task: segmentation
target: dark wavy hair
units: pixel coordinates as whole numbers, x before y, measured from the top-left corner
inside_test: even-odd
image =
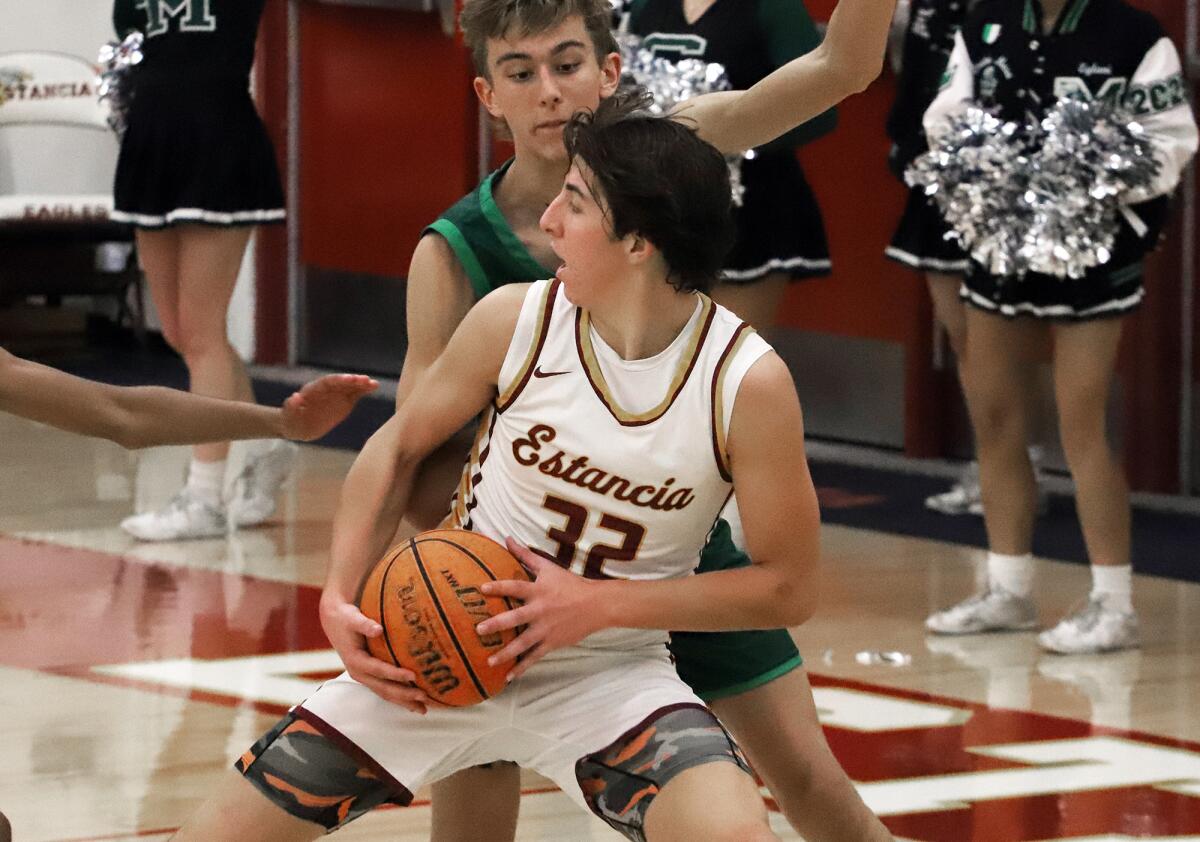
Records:
[[[493,38],[502,38],[511,31],[520,36],[539,34],[558,25],[572,15],[579,15],[591,40],[598,63],[602,63],[605,56],[619,50],[612,32],[613,8],[609,0],[466,0],[461,11],[459,22],[467,46],[471,52],[477,74],[487,79],[491,78],[487,60],[487,40]]]
[[[668,279],[680,291],[708,291],[716,281],[736,237],[728,167],[722,154],[677,119],[654,116],[647,110],[652,101],[645,91],[630,87],[603,101],[594,112],[578,112],[564,128],[564,141],[570,159],[582,161],[591,172],[593,183],[588,186],[603,199],[612,233],[617,239],[632,233],[646,238],[661,251],[669,270]]]

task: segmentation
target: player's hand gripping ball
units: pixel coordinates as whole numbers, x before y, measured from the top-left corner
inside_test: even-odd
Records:
[[[520,629],[481,635],[475,631],[476,624],[519,605],[510,598],[483,596],[478,587],[484,582],[509,579],[530,580],[522,565],[500,544],[475,532],[449,529],[424,532],[392,548],[377,564],[367,579],[360,602],[360,611],[383,627],[383,635],[367,640],[371,654],[417,674],[416,685],[434,701],[450,706],[468,706],[482,702],[504,688],[511,664],[489,666],[486,659],[509,643]]]

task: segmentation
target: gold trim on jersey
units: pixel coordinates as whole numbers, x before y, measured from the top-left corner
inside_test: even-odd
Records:
[[[702,310],[687,347],[681,356],[676,372],[664,398],[658,405],[643,413],[633,413],[623,409],[609,389],[604,377],[592,343],[590,315],[579,307],[576,313],[576,346],[587,378],[598,397],[615,419],[623,426],[641,426],[655,421],[664,415],[682,390],[688,376],[695,366],[715,315],[715,308],[712,299],[698,292]]]
[[[724,394],[725,380],[731,361],[736,358],[738,352],[747,338],[755,332],[748,323],[742,321],[719,359],[713,378],[711,405],[713,415],[712,422],[714,453],[720,475],[728,482],[733,482],[731,465],[727,450],[727,436],[724,424]]]
[[[491,437],[497,415],[496,410],[492,407],[488,407],[481,416],[472,448],[463,468],[459,484],[452,498],[449,512],[437,528],[467,528],[471,510],[475,507],[474,488],[481,478],[481,470],[490,449]]]
[[[526,358],[520,370],[507,390],[497,397],[495,404],[498,411],[502,413],[512,404],[524,388],[531,376],[547,337],[555,299],[561,284],[556,278],[546,286],[540,306],[539,320]]]

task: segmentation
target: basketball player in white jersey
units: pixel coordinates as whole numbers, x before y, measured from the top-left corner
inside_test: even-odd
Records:
[[[507,759],[539,771],[629,839],[758,842],[774,839],[755,783],[730,737],[673,670],[665,650],[666,629],[771,628],[801,624],[813,611],[819,516],[806,461],[799,403],[786,365],[745,324],[701,293],[715,280],[732,237],[728,175],[722,156],[679,122],[631,114],[631,103],[619,96],[601,105],[594,120],[577,115],[565,130],[573,167],[542,221],[563,264],[554,280],[498,289],[473,309],[409,400],[366,446],[349,474],[334,526],[333,560],[322,600],[322,617],[351,614],[363,631],[371,631],[353,603],[362,579],[395,532],[421,459],[480,412],[488,412],[454,512],[460,524],[557,561],[540,565],[525,608],[538,660],[494,698],[468,709],[435,708],[420,690],[393,691],[394,705],[345,674],[323,685],[238,760],[238,770],[178,835],[177,840],[314,839],[383,802],[408,803],[419,786],[471,765]],[[745,535],[755,563],[748,568],[691,576],[710,529],[735,486],[745,504]]]
[[[465,0],[459,24],[476,66],[475,90],[493,117],[504,122],[513,139],[513,156],[429,226],[415,250],[408,275],[408,345],[396,397],[402,403],[445,347],[472,304],[499,285],[550,278],[559,262],[538,220],[560,188],[568,168],[561,127],[577,109],[593,109],[616,88],[621,66],[610,28],[612,8],[608,0]],[[672,635],[671,649],[679,675],[711,706],[745,749],[781,812],[801,835],[813,842],[880,842],[891,837],[867,808],[827,745],[801,656],[786,629],[713,633],[681,632]],[[819,51],[801,56],[745,92],[728,92],[688,100],[684,117],[703,138],[728,151],[767,142],[781,126],[791,126],[864,85],[878,71],[893,0],[839,0]],[[520,772],[513,764],[491,764],[457,773],[432,786],[432,842],[514,842],[520,796]],[[444,517],[470,443],[470,438],[425,462],[405,519],[433,527]],[[369,656],[362,636],[349,629],[339,633],[327,630],[350,674],[387,694],[387,663]],[[750,563],[730,538],[737,524],[729,518],[729,530],[714,530],[698,573]],[[480,811],[492,819],[484,830],[468,818]]]

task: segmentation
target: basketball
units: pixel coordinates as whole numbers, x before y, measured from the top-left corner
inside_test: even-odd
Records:
[[[366,582],[360,604],[362,613],[384,626],[382,636],[368,639],[368,648],[374,656],[416,673],[416,684],[435,701],[451,706],[468,706],[482,702],[502,690],[512,663],[489,666],[486,660],[516,637],[515,629],[482,636],[475,631],[476,624],[520,604],[511,599],[483,596],[478,587],[488,581],[529,578],[523,567],[501,544],[474,532],[449,529],[424,532],[392,548],[375,566]]]

